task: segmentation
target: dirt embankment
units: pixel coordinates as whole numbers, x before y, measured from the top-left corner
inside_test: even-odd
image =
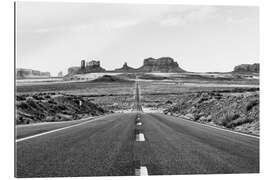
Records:
[[[103,75],[103,76],[96,79],[92,80],[92,82],[131,82],[133,81],[129,80],[115,76],[107,75]]]
[[[215,125],[220,126],[238,131],[259,135],[259,92],[257,91],[255,92],[233,92],[229,93],[209,92],[201,92],[182,95],[177,103],[174,103],[163,112],[166,114],[170,114],[172,115],[185,117],[189,119],[203,123],[209,123]]]
[[[40,122],[50,122],[61,121],[74,120],[79,119],[84,117],[101,115],[107,112],[107,111],[97,105],[93,103],[87,98],[78,96],[61,94],[62,93],[36,93],[32,94],[25,94],[16,96],[16,124],[26,124]]]

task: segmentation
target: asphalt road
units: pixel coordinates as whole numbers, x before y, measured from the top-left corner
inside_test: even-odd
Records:
[[[136,78],[135,86],[134,101],[134,105],[133,109],[137,111],[142,111],[142,108],[140,98],[140,91],[139,84],[137,80],[137,75]]]
[[[259,138],[239,134],[208,127],[201,124],[157,113],[144,113],[140,111],[131,113],[122,113],[109,115],[85,122],[76,126],[16,142],[17,155],[16,159],[17,169],[15,173],[17,177],[47,177],[110,176],[135,175],[135,169],[141,166],[147,167],[148,175],[171,175],[186,174],[241,173],[259,173]],[[136,133],[142,133],[144,136],[144,141],[137,141]],[[140,126],[135,123],[141,122]]]

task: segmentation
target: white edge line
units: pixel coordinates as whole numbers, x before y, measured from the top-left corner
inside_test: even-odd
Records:
[[[139,136],[140,141],[145,141],[145,138],[143,133],[140,133]]]
[[[188,122],[191,122],[195,124],[199,124],[203,126],[210,127],[216,129],[225,131],[241,135],[250,137],[258,139],[261,139],[259,138],[261,137],[257,136],[246,134],[243,133],[230,130],[217,127],[201,123],[195,122],[191,120],[186,119],[188,118],[180,117],[175,117],[178,118],[182,118],[180,119]],[[174,117],[176,116],[171,116]]]
[[[143,124],[140,122],[139,122],[135,125],[140,126]]]
[[[16,139],[16,143],[19,142],[23,141],[37,137],[48,134],[59,131],[74,127],[84,124],[91,122],[93,122],[99,120],[101,118],[103,117],[101,117],[93,120],[91,120],[92,118],[88,121],[85,121],[74,125],[68,126],[61,128],[56,129],[49,131],[38,134],[37,134],[30,136],[18,139]]]

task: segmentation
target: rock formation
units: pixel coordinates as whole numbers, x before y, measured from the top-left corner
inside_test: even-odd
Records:
[[[259,63],[256,63],[252,64],[242,64],[235,67],[234,68],[233,72],[246,73],[259,73]]]
[[[63,73],[64,72],[60,71],[57,76],[59,77],[63,77]]]
[[[50,77],[50,73],[48,72],[42,72],[37,70],[27,69],[22,68],[18,68],[17,70],[16,68],[16,78],[18,79],[33,78],[46,78]]]
[[[143,72],[161,72],[165,73],[176,72],[185,72],[184,70],[180,68],[177,62],[175,62],[173,58],[167,57],[162,57],[157,59],[151,58],[144,59],[143,66],[138,69],[138,71]]]
[[[143,65],[139,68],[133,68],[129,66],[128,66],[126,62],[125,61],[124,65],[120,68],[114,70],[109,72],[126,72],[130,73],[139,72],[156,72],[169,73],[173,73],[186,72],[186,71],[179,67],[178,63],[172,58],[168,57],[162,57],[157,59],[151,58],[144,59]],[[92,73],[101,72],[106,72],[106,70],[100,66],[100,61],[94,61],[87,62],[84,60],[81,61],[81,66],[79,67],[71,67],[68,69],[68,73],[67,77],[71,75],[78,74]]]
[[[81,61],[81,66],[76,66],[68,68],[68,74],[67,76],[78,74],[92,73],[101,72],[105,72],[106,70],[100,66],[100,61],[95,61],[95,60],[87,62],[84,60]]]
[[[106,70],[100,66],[100,61],[96,61],[94,60],[87,62],[83,67],[83,62],[81,68],[80,69],[80,73],[86,73],[101,72],[105,72]],[[82,63],[83,61],[84,61],[83,59]]]
[[[76,66],[72,67],[69,67],[68,70],[68,74],[77,74],[77,73],[80,69],[80,67]]]
[[[126,62],[125,62],[123,66],[121,68],[115,69],[115,72],[135,72],[136,70],[136,69],[129,66],[128,66]]]

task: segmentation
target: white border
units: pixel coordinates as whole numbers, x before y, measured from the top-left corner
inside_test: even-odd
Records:
[[[195,175],[191,176],[187,175],[181,176],[152,176],[144,177],[142,178],[157,179],[162,179],[166,178],[177,179],[199,179],[203,180],[205,179],[209,180],[224,179],[246,179],[244,180],[253,179],[270,179],[270,174],[268,162],[269,162],[270,146],[269,142],[270,134],[270,129],[269,107],[268,102],[270,99],[269,76],[270,68],[269,64],[270,58],[269,54],[270,50],[269,38],[270,28],[269,21],[270,13],[270,0],[155,0],[104,0],[100,1],[96,0],[95,1],[85,0],[72,1],[68,0],[58,0],[58,2],[104,2],[111,3],[115,2],[136,3],[180,4],[201,5],[245,5],[260,6],[260,28],[261,30],[260,37],[261,56],[260,54],[261,72],[260,74],[261,78],[261,100],[260,104],[261,110],[260,118],[261,126],[260,138],[261,146],[260,145],[261,153],[261,174],[222,175]],[[0,105],[1,115],[1,129],[0,133],[1,141],[1,162],[0,167],[1,171],[0,175],[1,179],[14,179],[14,142],[14,129],[13,125],[14,113],[14,104],[13,85],[14,81],[13,68],[14,65],[13,60],[13,0],[1,0],[0,5],[1,31],[0,35],[1,77],[1,101]],[[108,179],[124,179],[141,178],[143,177],[106,177]],[[104,177],[93,177],[90,179],[103,179]],[[55,180],[60,179],[75,179],[73,178],[54,178]],[[78,179],[87,179],[85,178],[75,178]],[[50,178],[41,178],[45,180]]]

